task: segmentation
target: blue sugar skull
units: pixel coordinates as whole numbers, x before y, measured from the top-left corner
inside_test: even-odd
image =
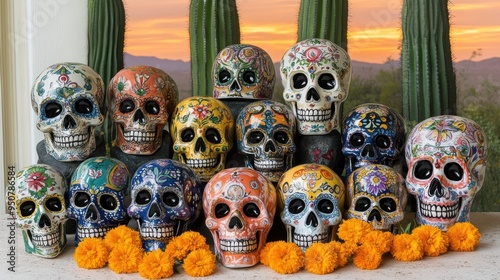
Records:
[[[137,221],[144,249],[147,251],[152,251],[158,249],[165,249],[165,247],[172,237],[177,236],[186,231],[188,227],[198,216],[201,209],[202,189],[202,185],[198,176],[186,165],[176,161],[168,159],[158,159],[146,163],[139,167],[131,179],[131,203],[128,209],[129,216]]]
[[[77,246],[82,239],[92,237],[104,237],[108,231],[118,226],[125,220],[126,216],[124,201],[129,180],[129,172],[125,164],[118,160],[112,158],[102,157],[95,157],[86,160],[80,164],[73,174],[69,192],[69,201],[68,214],[69,218],[76,219],[78,224],[77,230],[75,236],[75,245]]]
[[[400,161],[403,156],[403,147],[405,140],[405,128],[404,121],[400,114],[385,105],[372,103],[368,103],[355,106],[345,117],[343,123],[341,141],[342,139],[342,151],[346,160],[346,178],[356,169],[371,163],[387,165],[393,167]]]

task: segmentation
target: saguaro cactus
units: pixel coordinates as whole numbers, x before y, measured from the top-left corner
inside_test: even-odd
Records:
[[[218,52],[228,45],[240,43],[240,39],[239,18],[237,10],[236,0],[191,0],[190,4],[189,21],[190,47],[191,60],[192,88],[193,95],[198,96],[212,96],[213,86],[213,80],[211,75],[213,62]]]
[[[310,38],[318,38],[327,39],[342,47],[345,50],[347,50],[348,4],[348,0],[301,0],[298,19],[298,42]]]
[[[403,33],[402,48],[403,94],[403,114],[406,119],[416,123],[432,116],[447,114],[456,114],[456,84],[452,61],[449,32],[450,27],[449,22],[448,0],[405,0],[403,4],[402,17],[402,29]]]

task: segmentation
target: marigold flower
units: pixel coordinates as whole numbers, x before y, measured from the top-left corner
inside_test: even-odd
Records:
[[[375,246],[367,243],[360,246],[358,250],[353,257],[353,263],[359,268],[369,270],[373,270],[379,267],[381,263],[383,253]]]
[[[416,235],[421,240],[424,247],[424,252],[426,256],[438,256],[447,252],[449,241],[448,235],[438,228],[430,225],[420,225],[412,231],[412,235]]]
[[[337,252],[337,267],[341,267],[345,266],[348,262],[349,258],[354,254],[358,247],[356,244],[352,243],[341,243],[337,241],[332,241],[326,244],[332,248],[332,250],[333,250]]]
[[[424,251],[422,242],[416,235],[404,234],[401,234],[394,236],[393,245],[391,249],[391,253],[395,259],[402,261],[414,261],[422,259],[424,255]]]
[[[78,245],[75,250],[74,258],[78,266],[82,268],[91,269],[101,268],[105,266],[108,260],[109,251],[105,244],[104,240],[100,238],[84,238]]]
[[[204,249],[198,249],[189,253],[187,257],[185,258],[182,266],[184,270],[188,275],[196,277],[212,275],[216,269],[216,261],[215,257],[210,250]]]
[[[139,248],[133,244],[122,244],[114,248],[109,255],[108,264],[110,269],[117,273],[133,273],[138,271],[139,264],[142,260],[143,256],[143,251],[142,247]]]
[[[141,277],[149,279],[154,279],[167,278],[174,274],[174,261],[172,257],[171,257],[160,249],[155,250],[144,254],[143,258],[139,265],[139,273]]]
[[[106,245],[110,251],[117,245],[127,244],[131,244],[137,247],[141,248],[142,244],[139,232],[128,227],[124,225],[122,225],[110,230],[106,235],[104,239]]]
[[[295,273],[301,269],[304,265],[304,254],[298,245],[289,241],[284,243],[278,243],[273,246],[270,250],[268,255],[270,268],[277,272],[281,274],[290,274]]]
[[[481,235],[478,229],[474,225],[469,222],[459,222],[461,223],[456,223],[448,229],[447,234],[449,237],[449,246],[450,250],[463,252],[470,251],[474,251],[475,247],[480,244],[480,239]]]
[[[210,249],[206,242],[206,238],[199,233],[200,232],[190,231],[186,231],[179,236],[179,240],[176,241],[178,242],[182,242],[183,246],[187,249],[186,250],[190,252],[195,250],[202,249],[210,250]]]
[[[168,255],[180,261],[184,259],[187,255],[189,252],[186,246],[182,243],[183,241],[180,237],[180,236],[176,237],[173,237],[166,246],[165,251]]]
[[[305,269],[310,272],[316,274],[325,274],[333,272],[338,265],[337,262],[338,257],[337,255],[337,251],[335,251],[335,246],[331,246],[327,243],[313,243],[310,247],[306,249],[305,254]]]
[[[373,231],[373,226],[365,221],[353,218],[342,221],[340,225],[337,234],[339,238],[346,242],[350,242],[355,244],[359,244],[363,240],[367,233]]]
[[[366,234],[366,235],[362,241],[361,240],[362,245],[368,244],[375,247],[377,251],[378,251],[382,254],[386,253],[390,251],[392,246],[394,235],[390,232],[382,231],[378,230],[374,230]]]
[[[260,254],[260,262],[265,265],[268,266],[269,266],[270,261],[269,256],[269,251],[277,244],[282,243],[286,243],[285,241],[281,241],[281,240],[279,241],[269,242],[265,244],[265,246],[261,249]]]

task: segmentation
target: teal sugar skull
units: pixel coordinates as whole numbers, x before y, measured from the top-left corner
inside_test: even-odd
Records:
[[[19,171],[16,177],[15,195],[16,215],[16,224],[21,228],[25,246],[26,253],[46,258],[53,258],[59,255],[64,248],[67,242],[65,231],[65,223],[68,219],[64,197],[66,189],[66,182],[60,173],[50,166],[41,164],[37,164],[26,167]]]

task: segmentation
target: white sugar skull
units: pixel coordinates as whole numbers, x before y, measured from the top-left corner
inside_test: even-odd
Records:
[[[226,47],[219,52],[216,57],[213,65],[212,72],[214,83],[213,97],[219,99],[237,98],[246,99],[271,99],[273,92],[275,80],[275,76],[274,65],[270,56],[262,49],[255,46],[243,44],[234,44]]]
[[[231,149],[233,144],[234,128],[234,123],[233,118],[229,109],[224,103],[212,97],[191,97],[183,100],[176,106],[170,128],[170,132],[173,140],[173,151],[178,155],[181,162],[187,164],[200,178],[202,182],[206,182],[215,174],[225,167],[227,154]]]
[[[405,151],[406,160],[408,167],[408,173],[406,179],[406,186],[409,193],[416,197],[417,205],[417,223],[435,226],[445,230],[457,222],[465,222],[469,220],[469,214],[474,197],[481,188],[484,180],[487,157],[487,143],[484,132],[479,125],[469,119],[457,116],[444,115],[429,118],[416,125],[409,135]]]
[[[382,104],[366,103],[357,106],[347,113],[343,121],[342,132],[342,151],[346,159],[346,177],[348,177],[355,169],[368,164],[382,164],[393,167],[399,163],[403,157],[403,152],[406,134],[404,120],[400,114],[388,107]]]
[[[25,246],[26,253],[46,258],[53,258],[59,255],[64,248],[67,242],[65,231],[65,223],[68,219],[64,197],[66,190],[66,182],[60,173],[50,166],[42,164],[37,164],[26,167],[19,171],[16,177],[15,194],[16,216],[16,224],[21,228]]]
[[[325,39],[307,39],[297,43],[286,52],[281,60],[280,71],[284,90],[283,95],[284,99],[291,107],[298,123],[298,132],[305,135],[320,135],[327,134],[334,129],[340,130],[339,115],[341,103],[345,101],[348,95],[351,76],[351,61],[346,51],[332,42]]]
[[[252,103],[246,106],[239,115],[236,122],[236,138],[239,152],[245,155],[246,166],[254,169],[260,172],[267,178],[273,182],[277,182],[284,171],[292,167],[292,163],[293,155],[296,149],[294,138],[296,127],[295,117],[289,108],[280,103],[269,100],[265,100]]]
[[[343,183],[339,176],[326,166],[318,164],[303,164],[291,168],[284,173],[277,184],[278,208],[281,214],[281,219],[286,227],[287,231],[287,241],[296,243],[304,252],[312,243],[321,242],[325,243],[332,240],[335,230],[335,226],[341,222],[344,202],[345,188]]]
[[[252,266],[260,262],[260,251],[264,246],[273,222],[276,205],[276,194],[275,189],[271,182],[258,172],[250,168],[244,167],[226,169],[218,173],[207,183],[203,195],[203,207],[206,218],[205,224],[213,236],[215,252],[219,260],[224,266],[234,268]]]
[[[154,154],[161,147],[164,128],[168,121],[169,116],[172,112],[178,100],[178,90],[176,85],[172,78],[162,70],[151,66],[132,66],[121,70],[114,76],[109,85],[109,104],[112,115],[112,119],[116,126],[116,144],[125,154],[146,155]]]
[[[129,179],[129,172],[125,164],[118,160],[106,157],[94,157],[86,160],[79,165],[72,175],[69,193],[69,198],[68,217],[77,220],[77,229],[75,235],[75,245],[85,238],[103,238],[107,232],[123,223],[126,217],[125,197],[127,190]]]
[[[186,165],[176,161],[168,159],[158,159],[145,163],[139,167],[133,176],[131,182],[131,195],[132,201],[128,209],[128,215],[137,221],[144,249],[147,251],[153,251],[159,249],[164,250],[166,245],[172,237],[182,234],[196,219],[201,211],[202,185],[196,174]]]
[[[347,219],[354,218],[368,222],[377,230],[390,230],[400,222],[404,217],[404,211],[407,201],[407,192],[404,183],[404,178],[394,169],[385,165],[375,164],[368,164],[355,170],[348,178],[347,187],[347,195],[346,199],[347,209],[345,216]]]
[[[103,81],[97,73],[86,65],[77,63],[61,63],[53,65],[42,71],[35,81],[31,93],[31,100],[32,106],[37,116],[37,128],[44,133],[46,152],[59,161],[81,161],[85,159],[96,149],[95,128],[103,122],[104,118],[102,114],[104,103]]]

